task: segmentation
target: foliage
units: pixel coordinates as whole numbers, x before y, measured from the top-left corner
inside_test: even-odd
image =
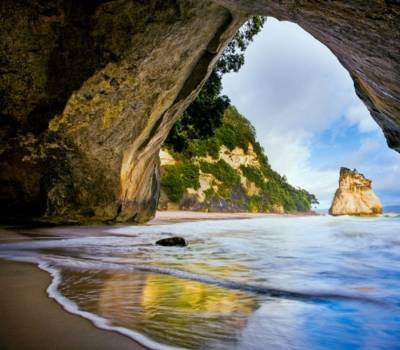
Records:
[[[227,96],[221,96],[222,86],[222,75],[233,71],[237,72],[244,63],[244,52],[247,47],[254,37],[261,29],[264,23],[264,18],[257,16],[248,20],[236,34],[233,39],[228,45],[197,97],[188,108],[172,129],[166,141],[167,145],[174,150],[180,152],[187,148],[189,141],[195,139],[199,139],[212,136],[215,130],[222,125],[222,120],[225,109],[231,104]]]
[[[162,176],[161,185],[163,189],[167,195],[170,200],[174,202],[178,202],[182,197],[185,191],[185,186],[184,188],[183,182],[178,169],[173,165],[168,165],[163,167],[163,171]]]
[[[215,133],[215,136],[221,145],[225,145],[229,150],[233,150],[238,144],[237,135],[233,129],[228,125],[224,125],[224,127],[222,128],[218,128]]]
[[[187,147],[184,151],[188,157],[205,157],[208,155],[217,160],[219,156],[219,150],[221,145],[217,139],[213,138],[209,138],[205,139],[197,139],[189,142]]]
[[[170,200],[174,202],[177,202],[182,199],[184,193],[187,188],[193,188],[197,190],[200,186],[199,179],[199,167],[191,162],[186,161],[182,161],[174,165],[167,165],[162,168],[162,172],[161,185]]]
[[[205,161],[200,161],[200,170],[204,173],[208,173],[213,175],[218,181],[222,182],[225,187],[232,188],[236,184],[240,183],[240,177],[234,169],[227,163],[221,159],[219,161],[214,163],[210,163]]]
[[[199,167],[192,163],[198,157],[205,157],[209,155],[217,161],[212,163],[201,160],[199,165],[202,172],[211,174],[220,182],[217,193],[210,189],[206,195],[207,200],[214,196],[218,196],[230,201],[234,186],[240,186],[240,174],[227,163],[219,158],[219,150],[222,145],[226,145],[231,150],[236,147],[240,147],[248,151],[248,144],[252,145],[261,167],[240,165],[240,170],[247,179],[255,183],[261,191],[258,197],[249,197],[247,201],[248,211],[269,211],[276,206],[282,206],[286,212],[301,211],[309,211],[312,204],[317,204],[318,202],[315,196],[302,189],[295,188],[288,183],[286,178],[273,170],[269,164],[262,148],[256,140],[255,130],[246,118],[240,115],[232,105],[225,110],[222,126],[215,130],[214,136],[190,141],[182,152],[177,152],[170,150],[174,158],[179,161],[177,165],[163,167],[162,185],[169,198],[174,201],[180,201],[186,188],[198,188],[198,174]]]
[[[217,194],[214,189],[215,188],[211,187],[210,188],[204,191],[204,195],[205,194],[207,200],[209,200],[213,197],[217,195]]]
[[[199,188],[199,168],[204,173],[212,174],[219,181],[217,193],[212,187],[205,192],[207,201],[217,197],[230,201],[235,190],[240,189],[240,173],[219,157],[220,148],[223,144],[231,151],[236,147],[242,148],[247,153],[251,144],[261,167],[241,165],[240,170],[245,177],[256,184],[260,191],[259,195],[245,198],[248,210],[254,212],[271,210],[277,206],[282,206],[287,212],[294,211],[309,211],[312,204],[318,204],[316,197],[302,189],[295,188],[288,183],[286,178],[280,175],[272,169],[261,145],[257,142],[255,129],[246,118],[241,115],[230,103],[228,97],[221,95],[222,87],[222,75],[229,72],[238,71],[244,62],[244,51],[262,27],[265,18],[259,17],[253,17],[241,28],[227,47],[210,76],[197,97],[172,129],[165,143],[166,146],[178,163],[172,166],[163,166],[162,171],[162,187],[172,201],[178,201],[182,198],[186,188]],[[192,164],[210,155],[216,162],[199,161],[199,166]],[[236,201],[244,201],[239,196]]]
[[[221,79],[214,70],[197,97],[188,108],[174,126],[167,138],[166,143],[171,146],[174,150],[180,152],[186,148],[189,140],[197,139],[201,139],[212,135],[214,130],[222,124],[222,117],[225,110],[230,104],[229,99],[225,96],[220,96],[220,92],[222,88]]]
[[[256,145],[256,133],[254,128],[247,119],[238,112],[234,106],[229,106],[225,111],[223,118],[223,127],[219,128],[215,132],[215,137],[219,140],[220,144],[223,144],[232,150],[236,147],[241,147],[246,153],[248,150],[248,144]]]
[[[241,27],[232,40],[225,49],[223,54],[217,64],[217,71],[223,74],[234,71],[237,72],[241,67],[244,63],[244,52],[248,46],[253,40],[254,36],[259,33],[262,28],[266,18],[259,16],[255,16],[250,19]]]
[[[269,178],[263,187],[263,190],[268,200],[270,205],[283,205],[285,211],[290,212],[297,211],[301,212],[305,212],[310,210],[312,204],[317,204],[315,196],[309,193],[303,189],[297,189],[287,183],[285,178],[277,174],[273,177]]]
[[[258,196],[253,196],[249,198],[247,205],[248,211],[252,213],[256,213],[261,211],[262,209],[262,198]]]
[[[254,166],[251,166],[241,165],[240,168],[244,176],[249,180],[255,183],[257,187],[262,188],[263,188],[265,180],[265,176],[264,175],[260,169]]]
[[[196,190],[200,187],[199,178],[199,167],[196,165],[192,163],[188,162],[184,162],[177,166],[180,168],[181,175],[183,182],[184,186],[187,188],[193,188]]]

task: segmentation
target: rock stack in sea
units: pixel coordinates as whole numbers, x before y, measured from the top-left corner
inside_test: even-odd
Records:
[[[381,202],[372,189],[372,181],[364,177],[364,175],[348,168],[342,167],[340,171],[339,187],[336,191],[329,213],[332,215],[377,215],[383,213]]]

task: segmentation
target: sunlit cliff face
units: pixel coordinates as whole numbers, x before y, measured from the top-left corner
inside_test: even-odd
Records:
[[[372,181],[364,177],[364,175],[359,173],[355,170],[351,170],[346,168],[341,168],[339,183],[339,187],[335,194],[330,210],[330,214],[335,215],[376,215],[382,213],[382,205],[379,199],[372,190]]]

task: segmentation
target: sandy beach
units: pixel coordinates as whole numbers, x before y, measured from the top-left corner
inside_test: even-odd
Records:
[[[314,212],[304,213],[276,214],[272,213],[261,213],[239,212],[231,213],[233,212],[208,212],[186,211],[157,211],[155,218],[147,223],[150,225],[156,225],[173,223],[194,221],[203,220],[223,220],[246,219],[256,218],[271,217],[280,217],[285,216],[289,217],[298,216],[309,216],[318,215]]]
[[[50,282],[50,275],[31,264],[19,263],[0,260],[0,313],[1,317],[0,330],[0,350],[32,350],[41,349],[61,350],[90,349],[103,350],[116,349],[127,350],[146,349],[129,338],[114,332],[107,331],[96,328],[90,321],[66,312],[53,300],[48,298],[45,291]]]
[[[98,329],[89,321],[81,317],[68,313],[54,300],[47,296],[46,290],[51,281],[49,274],[32,264],[0,260],[0,312],[1,316],[0,335],[0,349],[4,350],[37,349],[65,350],[78,349],[122,349],[128,349],[132,350],[145,348],[131,339],[115,332]],[[236,213],[215,213],[180,211],[161,211],[146,225],[155,225],[204,220],[225,220],[283,216],[280,214]],[[25,230],[11,229],[0,229],[0,242],[6,243],[33,239]],[[33,233],[35,239],[46,239],[46,233]]]
[[[0,350],[34,350],[38,349],[65,350],[85,349],[107,350],[112,349],[127,350],[146,349],[131,339],[115,332],[103,330],[95,327],[90,321],[67,312],[54,300],[47,296],[46,290],[51,281],[50,275],[33,264],[8,261],[0,259],[0,313],[1,317],[0,330]],[[149,224],[154,225],[198,220],[217,219],[240,219],[258,217],[264,214],[236,213],[170,212],[158,212],[156,216]],[[18,234],[16,230],[2,229],[0,231],[0,242],[6,243],[31,239],[24,234]]]

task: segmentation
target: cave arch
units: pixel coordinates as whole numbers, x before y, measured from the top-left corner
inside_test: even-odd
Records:
[[[297,24],[330,49],[350,74],[353,80],[357,94],[366,105],[371,114],[383,131],[390,147],[400,152],[400,88],[399,84],[400,74],[400,4],[396,1],[381,1],[375,0],[367,2],[359,1],[302,1],[290,0],[286,1],[250,0],[217,0],[217,2],[229,8],[233,11],[243,11],[255,14],[275,17],[280,20],[286,20]]]
[[[266,15],[296,23],[332,50],[353,78],[357,92],[385,133],[389,146],[400,152],[400,6],[398,1],[321,1],[216,0],[212,1],[160,0],[145,2],[137,0],[105,1],[97,0],[81,3],[71,0],[49,1],[37,0],[23,1],[5,0],[0,3],[0,52],[1,72],[0,81],[1,135],[0,172],[2,220],[13,218],[19,220],[37,215],[57,222],[114,221],[146,221],[154,215],[159,192],[158,150],[177,117],[195,97],[226,44],[250,14]],[[60,67],[62,59],[66,64]]]

